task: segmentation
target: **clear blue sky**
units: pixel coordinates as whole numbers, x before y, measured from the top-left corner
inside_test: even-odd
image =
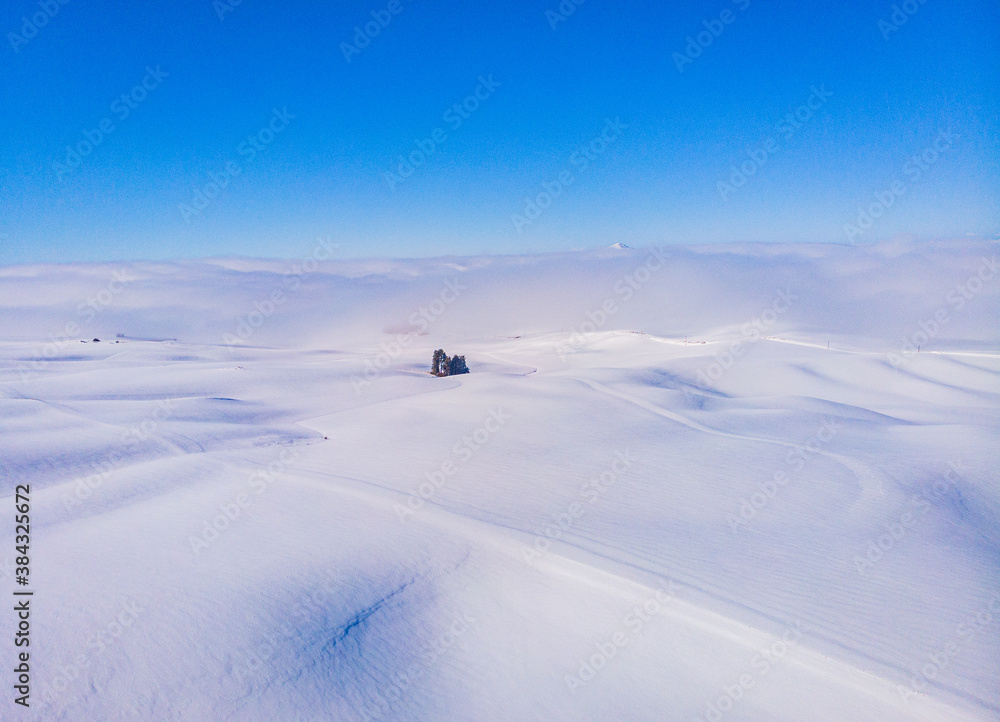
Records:
[[[712,1],[675,3],[586,0],[561,22],[558,1],[490,4],[431,0],[302,2],[207,0],[149,3],[72,0],[8,0],[0,10],[0,87],[0,263],[238,255],[294,257],[309,253],[320,235],[339,243],[344,256],[410,256],[559,250],[611,244],[747,241],[846,241],[860,210],[894,187],[903,191],[855,241],[867,242],[894,236],[995,236],[1000,229],[1000,172],[998,95],[1000,11],[996,2],[912,0],[906,22],[892,27],[893,2]],[[530,224],[513,217],[563,172],[573,182]],[[410,177],[394,184],[385,176],[434,132],[443,141]],[[772,150],[743,186],[726,192],[732,166]],[[240,170],[207,206],[192,215],[196,193],[237,166]],[[343,51],[374,13],[389,22],[359,52]],[[701,31],[705,48],[679,71],[678,56]],[[943,149],[919,173],[906,163],[936,143]],[[86,150],[102,124],[114,128],[77,159],[66,146]],[[783,117],[810,102],[798,127],[783,125]],[[448,110],[478,90],[482,100],[468,101],[467,118]],[[589,159],[573,153],[605,132]]]

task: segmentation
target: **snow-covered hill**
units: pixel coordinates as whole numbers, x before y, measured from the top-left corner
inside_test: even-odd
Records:
[[[32,485],[34,716],[49,720],[501,720],[989,720],[1000,716],[1000,493],[995,457],[1000,423],[1000,307],[996,242],[872,246],[764,246],[621,248],[553,255],[382,261],[335,260],[328,244],[293,262],[243,259],[110,265],[20,266],[0,269],[0,467],[7,511],[15,483]],[[425,373],[436,348],[466,355],[472,374],[435,379]],[[12,556],[0,550],[3,588],[13,585]],[[12,514],[3,514],[3,539],[13,539]]]

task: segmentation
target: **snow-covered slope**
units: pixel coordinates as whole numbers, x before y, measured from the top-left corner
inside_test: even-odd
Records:
[[[385,261],[326,261],[327,247],[295,262],[228,259],[198,262],[0,268],[0,468],[7,511],[15,483],[32,485],[33,691],[38,719],[75,720],[412,720],[990,720],[1000,716],[1000,493],[996,468],[1000,358],[997,243],[874,246],[762,246],[625,249],[543,256]],[[425,373],[434,348],[467,355],[471,375],[437,379]],[[12,543],[0,555],[3,589],[13,586]],[[13,540],[12,512],[2,514],[3,539]]]

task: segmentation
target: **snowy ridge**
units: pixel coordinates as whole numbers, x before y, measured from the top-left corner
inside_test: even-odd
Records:
[[[35,678],[41,719],[365,719],[990,720],[1000,715],[1000,493],[993,453],[1000,424],[1000,292],[990,270],[997,244],[943,243],[886,248],[836,246],[619,249],[529,257],[330,262],[304,275],[283,262],[240,259],[114,266],[37,266],[0,269],[0,460],[6,497],[19,482],[32,484],[37,641]],[[466,354],[472,374],[438,379],[425,373],[435,348]]]

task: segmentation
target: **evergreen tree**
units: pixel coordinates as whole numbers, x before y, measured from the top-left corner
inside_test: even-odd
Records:
[[[459,356],[449,357],[442,348],[434,351],[431,374],[441,377],[452,375],[469,373],[464,356]]]
[[[466,364],[465,357],[456,355],[450,360],[449,367],[449,375],[456,375],[469,373],[469,370]]]

